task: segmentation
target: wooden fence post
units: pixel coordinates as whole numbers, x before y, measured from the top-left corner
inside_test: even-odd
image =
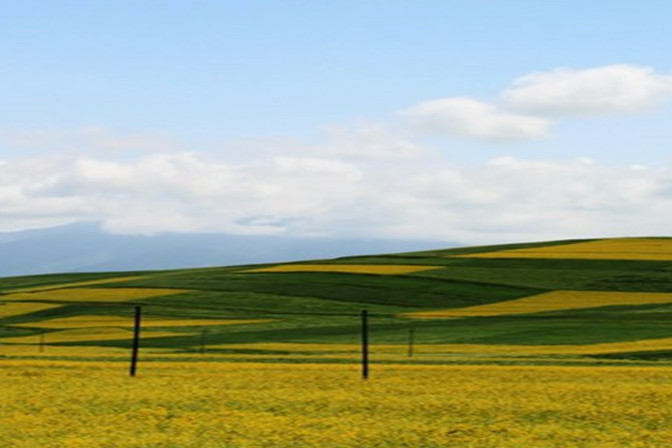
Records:
[[[141,318],[141,306],[136,306],[135,311],[134,332],[133,341],[131,361],[130,370],[130,376],[132,377],[136,376],[138,355],[139,346],[140,340]]]
[[[368,329],[368,315],[367,310],[362,310],[361,315],[361,342],[362,348],[362,378],[366,380],[369,376],[369,352]]]

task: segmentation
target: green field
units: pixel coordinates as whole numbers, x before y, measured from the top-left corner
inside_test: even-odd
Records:
[[[360,312],[368,310],[373,354],[377,347],[397,347],[398,361],[404,360],[411,328],[417,348],[415,362],[452,362],[463,345],[472,356],[477,345],[493,359],[500,352],[511,358],[519,346],[521,355],[530,354],[536,346],[558,346],[558,357],[563,360],[561,347],[584,346],[574,358],[589,360],[666,360],[672,348],[665,339],[672,338],[672,244],[669,238],[631,238],[606,240],[575,240],[464,248],[280,264],[163,271],[29,276],[0,279],[0,349],[15,356],[37,356],[64,347],[106,348],[129,348],[135,306],[142,305],[144,319],[152,324],[143,329],[142,349],[175,355],[239,356],[239,360],[249,360],[249,356],[265,356],[270,360],[296,354],[299,361],[316,354],[300,347],[314,344],[328,346],[346,345],[356,350],[360,335]],[[433,311],[487,309],[490,315],[471,315],[460,311],[452,317],[431,316]],[[567,305],[546,303],[555,291],[561,299],[569,297]],[[350,356],[328,358],[332,362],[357,362]],[[546,298],[545,308],[534,309],[535,297]],[[570,305],[573,290],[583,303]],[[631,293],[611,302],[610,293]],[[509,308],[509,304],[524,303],[527,308]],[[639,341],[648,341],[643,347],[627,344]]]

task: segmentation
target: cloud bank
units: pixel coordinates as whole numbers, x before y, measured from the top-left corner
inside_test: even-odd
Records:
[[[387,122],[361,121],[324,127],[320,138],[307,141],[268,141],[228,144],[201,150],[189,149],[165,135],[118,135],[102,127],[87,127],[71,134],[45,131],[0,134],[0,146],[30,150],[25,154],[13,153],[0,160],[0,231],[49,226],[79,221],[100,221],[110,231],[121,233],[200,232],[302,236],[365,237],[457,241],[474,244],[579,237],[669,234],[667,219],[672,213],[672,171],[665,167],[611,165],[584,158],[545,161],[503,156],[467,163],[447,158],[422,140],[427,135],[487,141],[493,143],[549,138],[551,125],[561,118],[605,114],[630,113],[660,104],[672,93],[670,77],[639,66],[616,65],[591,69],[559,69],[522,76],[501,91],[493,101],[463,97],[431,98],[398,112]]]
[[[101,220],[107,229],[117,233],[196,232],[255,234],[404,238],[473,242],[519,241],[552,238],[564,235],[587,236],[668,233],[667,217],[672,213],[672,171],[634,166],[606,166],[587,160],[545,162],[506,157],[492,159],[482,164],[460,165],[422,159],[400,165],[371,167],[354,161],[300,157],[274,157],[243,165],[212,159],[199,153],[186,152],[145,156],[125,162],[88,158],[69,159],[48,157],[6,162],[0,165],[0,221],[4,230],[54,225],[81,220]]]

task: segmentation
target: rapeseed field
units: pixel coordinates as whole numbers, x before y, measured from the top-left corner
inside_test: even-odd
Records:
[[[42,300],[46,301],[69,302],[121,302],[177,294],[188,292],[189,291],[178,289],[156,288],[66,288],[62,289],[58,289],[40,290],[33,292],[17,292],[3,296],[3,301],[38,301]]]
[[[466,354],[495,356],[499,355],[504,356],[519,355],[531,357],[537,355],[594,355],[622,353],[661,351],[672,350],[672,338],[654,338],[634,341],[590,344],[560,345],[529,345],[495,344],[415,344],[413,348],[414,360],[428,361],[445,355]],[[361,346],[353,344],[303,344],[281,343],[257,343],[255,344],[226,344],[209,346],[210,350],[227,350],[254,351],[259,353],[276,351],[291,353],[294,358],[298,352],[309,356],[341,357],[348,354],[351,359],[359,359]],[[408,347],[404,345],[374,345],[372,349],[376,360],[389,359],[398,361],[408,354]]]
[[[249,267],[196,269],[96,278],[86,275],[19,279],[5,279],[0,317],[0,447],[37,448],[189,448],[324,447],[593,448],[668,447],[672,438],[672,380],[670,310],[672,283],[667,257],[672,239],[638,238],[567,243],[510,245],[468,253],[470,249],[368,257],[352,260],[281,265],[256,269]],[[143,306],[138,377],[128,377],[134,313],[132,307]],[[361,337],[363,309],[369,310],[370,379],[361,380]]]
[[[604,291],[565,291],[559,290],[514,300],[454,309],[425,311],[403,314],[407,317],[424,318],[457,317],[490,316],[517,314],[526,314],[553,311],[559,311],[577,309],[597,308],[609,306],[630,306],[672,303],[672,293],[630,292]]]
[[[133,338],[133,331],[128,329],[111,327],[103,327],[99,328],[91,328],[71,329],[25,336],[8,337],[0,339],[0,342],[14,344],[34,344],[41,340],[48,344],[99,341],[107,341],[130,340]],[[162,331],[144,331],[142,335],[143,339],[178,336],[183,333]]]
[[[359,380],[356,367],[349,365],[174,362],[157,362],[142,364],[139,377],[126,377],[123,363],[32,360],[5,360],[0,371],[0,446],[19,448],[209,448],[382,447],[549,448],[570,447],[593,448],[667,447],[672,439],[672,367],[396,366],[375,366],[370,380]]]
[[[604,260],[647,260],[672,261],[672,238],[614,238],[561,245],[552,245],[540,247],[515,249],[480,253],[465,255],[463,257],[476,258],[526,258]]]
[[[111,315],[80,315],[74,316],[14,325],[18,327],[47,328],[67,329],[72,328],[96,328],[109,327],[132,328],[134,324],[133,318]],[[179,319],[155,317],[150,316],[145,318],[142,323],[143,328],[166,327],[183,327],[196,326],[200,327],[245,324],[270,322],[272,319]]]
[[[13,303],[4,303],[0,304],[0,318],[4,318],[13,316],[17,316],[59,307],[61,305],[35,302],[17,302]]]
[[[60,282],[39,286],[33,286],[9,289],[9,292],[33,292],[67,288],[92,285],[97,285],[113,283],[123,282],[141,279],[146,276],[137,275],[135,276],[130,276],[114,277],[102,279],[80,281],[68,282]]]

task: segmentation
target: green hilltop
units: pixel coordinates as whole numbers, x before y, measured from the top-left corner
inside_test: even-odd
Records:
[[[202,350],[207,341],[208,353],[234,351],[235,344],[289,343],[358,344],[361,310],[366,309],[370,316],[370,336],[372,344],[405,345],[412,327],[416,344],[489,345],[495,353],[498,346],[586,345],[672,338],[672,238],[627,238],[560,241],[476,247],[310,261],[272,265],[239,266],[162,271],[43,275],[0,279],[0,335],[0,344],[35,344],[39,337],[49,345],[72,345],[128,347],[129,338],[95,338],[96,330],[104,319],[116,316],[131,328],[135,306],[142,305],[144,319],[154,319],[156,324],[143,330],[142,348],[169,349],[186,353]],[[527,298],[534,299],[557,291],[600,292],[601,301],[561,305],[549,310],[507,311],[508,302]],[[450,310],[499,304],[500,314],[473,315],[450,317]],[[79,316],[78,332],[90,329],[92,337],[69,340],[57,335],[74,327],[59,322]],[[170,294],[124,299],[127,290],[177,289]],[[45,308],[20,313],[2,312],[19,303],[45,304]],[[418,318],[412,314],[447,309],[448,316]],[[103,288],[112,298],[117,291],[122,300],[93,298]],[[381,272],[394,267],[421,267],[404,273]],[[641,356],[667,356],[664,349],[642,351]],[[161,320],[190,319],[181,325],[161,326]],[[244,321],[233,325],[219,325],[212,319],[231,319]],[[610,302],[609,294],[621,296],[624,292],[628,302]],[[146,337],[163,330],[172,333],[158,337]]]

